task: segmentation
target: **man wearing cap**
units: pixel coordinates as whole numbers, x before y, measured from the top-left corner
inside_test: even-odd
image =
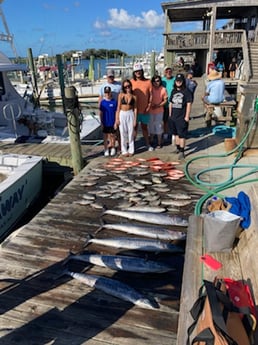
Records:
[[[162,84],[166,89],[168,97],[169,98],[174,87],[175,77],[173,77],[172,72],[172,68],[168,66],[165,66],[164,71],[164,75],[162,78]],[[170,134],[171,134],[169,130],[169,102],[168,102],[164,105],[163,122],[164,130],[163,139],[164,141],[168,140],[169,133]]]
[[[100,102],[104,95],[104,89],[107,85],[108,86],[111,88],[112,97],[116,100],[118,99],[118,94],[120,93],[121,89],[121,83],[117,82],[115,79],[115,74],[113,69],[108,69],[107,72],[107,81],[102,84],[100,88],[99,97],[99,102]]]
[[[223,80],[221,78],[221,74],[213,68],[208,76],[208,83],[206,89],[205,94],[202,98],[203,102],[206,104],[218,104],[224,101],[225,84]]]
[[[185,148],[186,138],[187,138],[191,107],[192,101],[192,97],[189,91],[185,85],[185,78],[182,73],[178,73],[175,78],[175,85],[172,91],[171,95],[169,99],[169,115],[171,118],[171,125],[172,133],[175,137],[176,151],[179,155],[178,154],[178,159],[183,159],[185,156],[184,152]]]
[[[137,98],[137,122],[135,130],[137,131],[138,124],[141,123],[141,127],[143,135],[148,151],[153,151],[153,147],[150,145],[148,129],[148,125],[150,116],[149,113],[151,105],[152,99],[152,85],[150,80],[145,78],[142,64],[136,63],[133,68],[133,77],[131,80],[133,92]]]

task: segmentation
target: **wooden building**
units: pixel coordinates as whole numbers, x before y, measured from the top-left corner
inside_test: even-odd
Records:
[[[239,0],[231,1],[225,0],[213,1],[193,0],[191,1],[163,2],[161,5],[165,15],[164,50],[165,63],[169,65],[173,64],[176,56],[191,54],[198,62],[202,68],[203,73],[208,72],[209,65],[217,59],[223,59],[225,66],[226,71],[232,59],[234,56],[241,65],[239,79],[247,82],[251,81],[254,82],[258,80],[258,30],[257,26],[258,18],[258,0],[251,0],[244,2]],[[184,23],[187,28],[187,22],[200,24],[201,30],[186,32],[173,32],[173,24],[178,23]],[[218,29],[219,20],[224,20],[225,25]]]

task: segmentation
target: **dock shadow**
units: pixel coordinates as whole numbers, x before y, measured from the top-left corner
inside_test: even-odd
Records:
[[[59,275],[65,269],[61,261],[35,273],[21,280],[8,279],[1,279],[10,285],[1,290],[0,302],[2,315],[15,308],[19,307],[23,312],[29,314],[24,318],[30,320],[21,327],[13,327],[12,321],[9,328],[2,325],[0,330],[9,334],[1,336],[1,345],[8,345],[16,343],[17,339],[20,339],[21,343],[42,345],[48,343],[59,345],[66,343],[76,345],[80,345],[102,333],[106,329],[112,338],[112,332],[119,332],[121,337],[125,337],[147,343],[149,340],[147,335],[136,333],[132,330],[120,328],[111,328],[111,326],[130,310],[135,305],[111,296],[104,293],[99,290],[90,288],[81,283],[82,289],[85,287],[85,295],[78,298],[73,293],[73,289],[66,286],[67,296],[58,292],[58,287],[63,284],[68,283],[72,278],[65,275]],[[48,296],[43,297],[49,299],[49,303],[50,309],[45,312],[41,312],[45,305],[40,306],[40,302],[31,302],[31,306],[26,306],[23,311],[22,304],[38,296],[40,301],[41,295],[48,292]],[[86,266],[77,263],[68,268],[74,271],[81,272]],[[121,274],[130,279],[125,273],[115,272],[112,278],[121,278]],[[141,322],[143,313],[138,313],[133,316]],[[140,287],[146,288],[142,277],[139,277]],[[153,315],[151,310],[147,311],[150,319]]]
[[[221,143],[223,143],[225,138],[222,136],[217,135],[213,134],[213,130],[215,126],[213,127],[204,127],[198,128],[189,132],[186,145],[187,145],[186,150],[186,156],[190,155],[190,154],[199,152],[203,150],[205,150],[213,146],[215,146]],[[190,140],[194,138],[201,138],[198,140]]]

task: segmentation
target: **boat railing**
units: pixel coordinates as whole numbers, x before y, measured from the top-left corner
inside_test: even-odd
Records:
[[[12,121],[14,132],[17,139],[18,136],[17,131],[17,127],[16,122],[20,117],[22,114],[22,110],[19,104],[15,103],[7,103],[3,108],[3,114],[4,118],[8,121]]]

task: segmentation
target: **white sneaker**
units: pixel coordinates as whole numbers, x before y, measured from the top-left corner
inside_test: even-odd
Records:
[[[153,151],[155,149],[151,146],[149,146],[148,149],[148,151]]]
[[[104,151],[104,156],[107,157],[109,156],[109,150],[108,149]]]
[[[116,152],[115,148],[111,148],[110,152],[110,156],[115,156]]]

